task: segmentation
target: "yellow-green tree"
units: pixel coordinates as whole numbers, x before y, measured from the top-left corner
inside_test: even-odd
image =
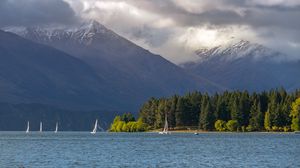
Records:
[[[214,125],[216,130],[219,131],[226,131],[226,122],[222,120],[217,120]]]
[[[227,129],[232,132],[234,131],[238,131],[237,130],[239,126],[239,124],[237,120],[229,120],[226,124]]]
[[[140,118],[139,117],[138,121],[131,121],[127,122],[123,121],[121,116],[116,116],[112,124],[111,123],[110,131],[113,132],[138,132],[147,131],[148,127],[148,125],[144,123],[142,119]]]
[[[300,98],[299,98],[294,101],[296,102],[293,102],[291,107],[292,109],[290,115],[290,116],[292,119],[291,129],[295,131],[299,131],[300,129]]]

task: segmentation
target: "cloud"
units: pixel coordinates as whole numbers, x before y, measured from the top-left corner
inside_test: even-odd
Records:
[[[116,0],[0,0],[0,26],[13,25],[67,24],[73,24],[82,19],[95,19],[124,37],[153,52],[160,54],[173,62],[178,63],[195,59],[194,50],[204,47],[213,47],[217,45],[221,45],[236,40],[247,40],[265,45],[276,50],[282,51],[294,58],[299,59],[300,47],[300,22],[298,21],[300,16],[300,0],[246,0],[242,1],[228,0]]]
[[[234,40],[248,40],[253,42],[260,43],[272,48],[279,49],[296,58],[299,51],[300,38],[294,38],[300,34],[300,22],[297,21],[300,16],[300,3],[296,0],[268,0],[264,1],[254,0],[237,1],[229,0],[206,0],[202,1],[196,0],[154,0],[150,1],[144,0],[83,0],[77,1],[71,0],[67,0],[78,14],[85,18],[90,18],[98,20],[108,27],[145,48],[162,55],[168,59],[176,63],[195,59],[194,50],[203,47],[211,47],[224,44]]]
[[[76,22],[78,18],[75,16],[75,12],[73,10],[69,5],[69,4],[61,0],[0,0],[0,27],[11,26],[30,26],[48,24],[71,24]]]

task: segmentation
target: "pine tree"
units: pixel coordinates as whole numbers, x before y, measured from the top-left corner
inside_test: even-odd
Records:
[[[169,116],[168,118],[170,127],[172,128],[176,127],[176,115],[175,117],[177,103],[178,99],[179,98],[175,95],[176,96],[173,96],[169,102],[171,103],[170,107]]]
[[[269,130],[267,131],[271,130],[271,124],[270,117],[270,113],[268,110],[265,114],[264,122],[264,126],[265,130]]]
[[[300,98],[298,98],[294,103],[293,101],[291,108],[292,108],[291,112],[290,117],[292,117],[292,120],[291,129],[295,131],[300,131]]]
[[[183,116],[185,108],[184,106],[184,102],[183,98],[179,97],[177,102],[175,114],[176,122],[176,126],[178,127],[183,126]]]
[[[214,120],[211,104],[208,97],[205,97],[203,101],[202,100],[201,109],[200,118],[199,125],[200,123],[200,128],[204,130],[211,130],[213,127]]]
[[[239,102],[237,99],[237,97],[234,97],[234,98],[231,103],[231,119],[234,120],[238,121],[238,124],[241,125],[242,123],[243,118]]]
[[[250,112],[250,117],[249,124],[253,130],[257,130],[256,131],[261,129],[263,125],[263,114],[262,114],[260,106],[261,106],[259,102],[257,105],[257,101],[254,101],[254,103],[251,107]]]

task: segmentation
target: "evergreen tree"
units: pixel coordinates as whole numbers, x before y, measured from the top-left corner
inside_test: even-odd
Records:
[[[243,117],[241,111],[238,99],[237,97],[234,97],[231,102],[231,107],[230,105],[231,111],[231,118],[232,120],[236,120],[240,126],[240,124],[242,124]]]
[[[203,101],[202,102],[201,107],[200,120],[199,125],[200,123],[200,128],[204,130],[211,130],[213,127],[214,120],[213,116],[212,107],[210,102],[208,96],[205,96]]]
[[[291,129],[295,131],[300,131],[300,98],[299,98],[294,102],[293,102],[291,107],[292,109],[290,115],[292,118],[292,120]]]
[[[264,126],[265,130],[269,130],[267,131],[271,130],[271,124],[270,117],[270,113],[268,110],[265,114],[264,122]]]
[[[231,92],[226,91],[221,94],[207,95],[209,94],[202,94],[199,92],[189,93],[183,96],[173,96],[170,98],[164,98],[158,99],[152,98],[145,103],[140,110],[139,116],[143,122],[147,124],[152,128],[160,128],[163,124],[165,114],[167,114],[170,127],[194,126],[198,126],[206,130],[213,129],[214,124],[216,119],[225,121],[234,120],[238,122],[237,126],[244,128],[247,126],[247,130],[251,131],[255,130],[260,131],[264,129],[271,131],[271,130],[276,131],[288,130],[288,127],[297,120],[291,112],[292,103],[300,94],[300,90],[288,94],[284,89],[277,89],[279,90],[264,91],[260,93],[253,92],[253,93],[235,91]],[[136,129],[136,123],[130,123],[130,125],[126,127],[122,125],[122,128],[132,131]],[[131,122],[130,116],[126,115],[121,119],[128,123]]]
[[[127,123],[131,121],[135,121],[135,117],[130,113],[124,113],[121,118],[121,120]]]
[[[263,115],[261,111],[261,106],[259,102],[258,105],[256,101],[255,101],[250,110],[250,118],[249,125],[251,126],[252,130],[258,131],[259,129],[260,131],[263,125],[264,120]]]
[[[176,119],[176,125],[177,127],[182,126],[183,126],[183,116],[185,109],[184,103],[184,99],[180,97],[180,99],[179,97],[176,105],[175,117]]]
[[[177,127],[176,126],[176,118],[175,116],[177,103],[178,99],[176,95],[172,97],[170,101],[171,102],[168,120],[169,120],[169,124],[171,128]]]

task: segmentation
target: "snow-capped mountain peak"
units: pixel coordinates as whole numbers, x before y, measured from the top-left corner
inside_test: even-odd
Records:
[[[206,48],[197,50],[195,53],[199,56],[199,58],[197,62],[203,62],[209,60],[213,58],[218,58],[222,60],[223,61],[230,61],[238,59],[248,57],[246,58],[250,58],[253,60],[260,60],[262,59],[267,60],[280,61],[285,59],[286,55],[283,54],[278,52],[259,44],[250,42],[245,40],[240,40],[242,41],[221,46],[214,47],[209,49]]]
[[[10,32],[17,34],[26,38],[29,37],[35,41],[38,41],[43,43],[52,42],[57,40],[66,39],[70,39],[70,38],[79,43],[87,44],[91,43],[92,40],[98,36],[108,36],[114,38],[118,38],[118,35],[116,34],[112,31],[106,28],[105,26],[94,20],[90,20],[90,21],[85,22],[78,26],[78,25],[71,27],[46,26],[40,27],[41,26],[31,27],[8,27],[4,28],[5,31]]]

